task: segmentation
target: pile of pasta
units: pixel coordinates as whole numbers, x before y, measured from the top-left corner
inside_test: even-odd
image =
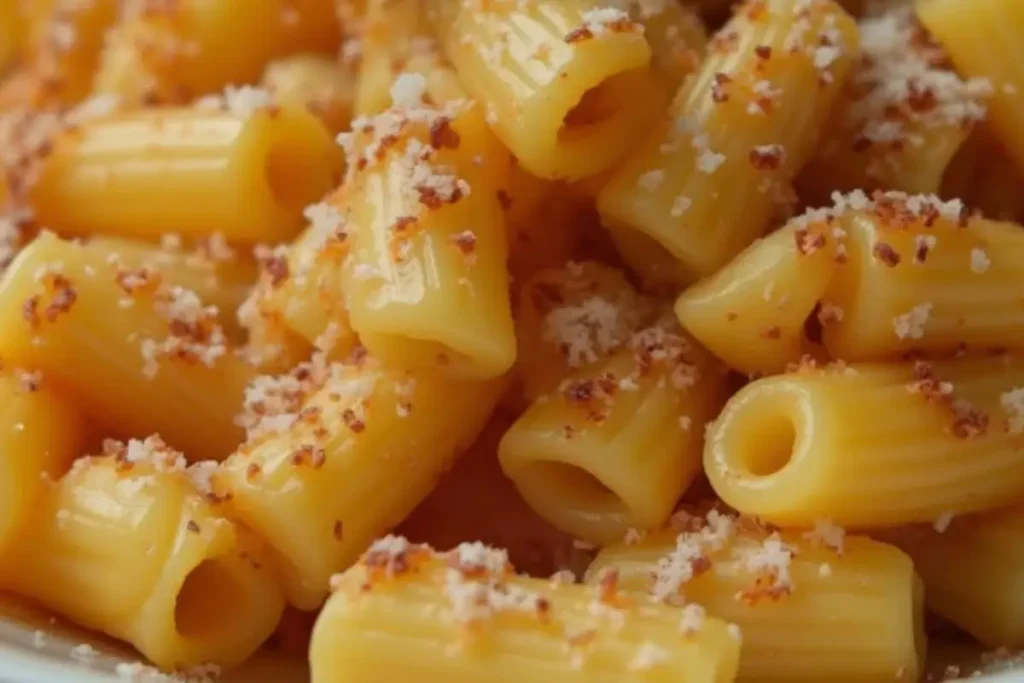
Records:
[[[0,562],[0,589],[29,598],[73,622],[124,641],[164,671],[237,666],[269,640],[308,651],[314,683],[393,681],[918,681],[924,676],[926,610],[989,648],[1024,646],[1024,237],[1020,178],[1024,165],[1024,75],[1017,66],[1024,14],[1020,0],[747,0],[743,3],[643,0],[0,0]]]

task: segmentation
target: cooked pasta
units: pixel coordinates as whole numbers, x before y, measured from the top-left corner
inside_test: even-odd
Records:
[[[1024,484],[1024,145],[1019,105],[1024,11],[1011,0],[0,0],[0,609],[8,593],[104,639],[65,646],[68,656],[127,680],[204,682],[223,666],[226,680],[311,680],[315,682],[680,683],[920,683],[953,677],[952,652],[1024,647],[1018,540]],[[47,648],[46,620],[18,633],[16,644]],[[115,639],[147,661],[110,663]]]

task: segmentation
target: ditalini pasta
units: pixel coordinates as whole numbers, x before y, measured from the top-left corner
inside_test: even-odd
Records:
[[[1024,108],[1024,72],[1015,56],[1018,49],[1015,36],[1024,29],[1024,14],[1015,0],[990,0],[968,10],[965,5],[955,0],[916,0],[915,7],[918,18],[943,46],[957,69],[964,75],[988,81],[991,90],[989,123],[1020,168],[1024,166],[1024,137],[1021,126]]]
[[[1021,540],[1024,535],[1024,513],[1018,506],[972,517],[946,519],[934,528],[917,528],[899,532],[894,540],[910,554],[924,582],[928,607],[965,630],[985,644],[990,646],[1019,647],[1024,643],[1024,603],[1021,599],[1021,568],[1024,563]]]
[[[8,544],[18,538],[25,525],[31,525],[35,507],[51,480],[59,478],[79,455],[86,441],[86,424],[76,406],[52,387],[46,385],[36,372],[16,369],[0,375],[0,450],[4,455],[0,462],[0,560],[6,555]]]
[[[155,663],[168,668],[192,666],[207,662],[236,663],[250,655],[272,633],[285,603],[267,547],[248,530],[220,516],[188,475],[202,476],[186,470],[184,457],[155,436],[142,440],[104,442],[104,456],[80,459],[70,472],[49,488],[36,508],[31,528],[3,556],[2,586],[30,596],[74,621],[127,641]]]
[[[311,649],[312,683],[352,680],[381,683],[414,676],[461,683],[530,680],[546,683],[600,680],[715,683],[734,680],[741,640],[725,622],[710,617],[689,623],[672,607],[639,605],[612,586],[587,587],[516,577],[505,553],[477,543],[465,543],[444,554],[390,535],[371,546],[358,565],[333,580],[334,590],[315,627]]]
[[[256,81],[269,60],[296,52],[332,52],[340,41],[340,28],[335,18],[333,0],[177,0],[172,3],[130,0],[125,5],[122,18],[109,34],[95,79],[95,92],[116,95],[130,102],[184,103],[197,96],[217,91],[229,85]]]
[[[558,528],[594,543],[620,540],[630,527],[654,527],[667,519],[681,494],[699,473],[703,426],[718,410],[725,377],[712,359],[670,321],[660,321],[631,335],[620,350],[565,376],[553,390],[538,397],[503,437],[499,451],[502,467],[534,510]]]
[[[281,656],[310,660],[314,683],[460,682],[529,683],[921,682],[951,676],[926,649],[1024,646],[1019,553],[1024,521],[1024,112],[1018,42],[1024,38],[1024,0],[0,0],[0,632],[8,593],[134,648],[148,662],[115,665],[124,680],[205,680],[222,665],[229,680],[309,678]],[[90,642],[68,648],[73,659],[96,654]],[[23,642],[45,646],[45,622]]]
[[[233,423],[253,371],[234,355],[217,320],[217,309],[204,304],[193,291],[164,283],[158,271],[123,266],[103,252],[43,234],[24,250],[11,266],[0,286],[0,319],[8,321],[0,327],[0,357],[8,364],[41,374],[43,381],[52,381],[80,401],[84,412],[118,434],[161,434],[193,459],[223,459],[236,447],[244,432]]]
[[[246,393],[248,439],[226,463],[215,481],[221,485],[232,513],[266,538],[282,558],[285,587],[291,603],[303,609],[313,609],[325,598],[329,576],[351,564],[374,538],[402,520],[427,494],[450,464],[473,441],[500,395],[502,382],[461,383],[435,374],[391,370],[361,353],[351,362],[300,366],[288,376],[257,378]]]
[[[667,117],[613,175],[596,199],[603,220],[614,229],[634,229],[649,236],[675,256],[690,273],[699,276],[711,274],[763,232],[789,195],[791,178],[812,153],[828,113],[843,84],[857,46],[857,29],[852,19],[832,0],[770,0],[747,5],[713,38],[701,68],[676,97]]]
[[[621,158],[632,144],[634,126],[651,120],[662,104],[650,69],[651,52],[640,23],[634,22],[627,12],[594,0],[530,0],[524,3],[504,2],[483,4],[459,1],[433,0],[437,27],[449,55],[469,93],[485,105],[495,131],[528,171],[541,177],[574,179],[604,171]]]
[[[925,653],[922,584],[909,557],[896,548],[864,537],[845,536],[843,529],[821,519],[811,532],[769,532],[749,522],[712,511],[706,516],[683,516],[681,534],[658,532],[633,543],[608,547],[600,552],[587,572],[586,582],[594,585],[614,580],[623,591],[644,591],[656,602],[672,604],[693,615],[703,614],[737,624],[743,635],[738,679],[745,681],[917,681]]]
[[[716,492],[733,508],[777,524],[804,526],[826,517],[840,524],[867,527],[934,521],[946,515],[979,511],[1010,503],[1024,494],[1024,454],[1020,434],[1024,428],[1020,388],[1024,381],[1024,362],[1017,357],[1003,354],[986,357],[887,365],[837,365],[823,369],[811,368],[755,381],[733,395],[707,434],[704,468]],[[871,415],[869,420],[850,420],[855,415]]]
[[[19,188],[39,222],[62,233],[78,235],[105,232],[135,237],[155,237],[168,232],[204,236],[219,232],[232,241],[251,243],[287,239],[300,230],[303,208],[329,190],[339,171],[342,157],[317,117],[302,108],[275,107],[266,93],[245,86],[208,100],[196,109],[160,109],[104,115],[81,125],[54,131],[44,154],[26,151],[24,167],[19,169]]]

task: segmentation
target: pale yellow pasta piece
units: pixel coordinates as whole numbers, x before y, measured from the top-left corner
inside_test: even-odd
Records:
[[[409,368],[441,368],[454,375],[469,378],[495,378],[509,369],[515,359],[515,339],[510,308],[507,265],[508,245],[501,206],[494,191],[495,173],[507,172],[507,153],[500,149],[491,150],[480,144],[485,139],[472,137],[482,123],[480,107],[471,102],[450,105],[452,116],[415,102],[398,105],[368,123],[369,141],[356,140],[359,155],[348,196],[351,252],[343,272],[342,282],[351,324],[368,350],[386,362]],[[410,75],[403,77],[426,88],[424,77]]]
[[[360,23],[360,62],[358,83],[355,98],[355,113],[360,116],[371,116],[381,113],[391,105],[391,88],[397,76],[405,70],[407,62],[417,54],[428,55],[434,50],[431,29],[427,20],[425,0],[367,0]]]
[[[9,269],[0,287],[0,354],[7,365],[41,372],[44,382],[51,381],[72,396],[88,416],[118,434],[139,435],[159,433],[194,459],[223,459],[241,440],[242,432],[234,423],[252,370],[235,356],[216,321],[216,311],[205,306],[191,291],[163,284],[142,270],[122,267],[108,261],[106,252],[58,239],[45,232],[21,253]]]
[[[672,1],[652,0],[627,0],[631,16],[644,27],[644,35],[652,52],[651,67],[665,92],[671,95],[677,92],[686,78],[697,69],[705,54],[708,43],[708,33],[702,21],[692,5]]]
[[[607,225],[606,229],[620,258],[641,281],[646,289],[656,292],[674,293],[693,282],[694,278],[677,259],[656,240],[645,233],[622,226]]]
[[[503,437],[498,454],[503,468],[533,509],[554,526],[587,541],[605,543],[620,540],[629,528],[648,528],[665,522],[681,495],[699,473],[704,423],[715,415],[724,397],[724,374],[705,351],[683,335],[675,325],[666,322],[637,331],[620,350],[598,362],[566,375],[558,387],[537,398]]]
[[[216,91],[229,85],[256,82],[268,62],[275,58],[299,52],[329,53],[336,49],[340,40],[340,30],[332,0],[183,0],[170,4],[155,5],[147,0],[128,0],[122,17],[107,39],[95,82],[95,92],[117,95],[129,102],[148,103],[184,103],[195,97]]]
[[[831,105],[838,96],[857,47],[857,29],[852,19],[832,0],[814,0],[808,3],[791,0],[750,0],[712,40],[702,66],[678,94],[668,116],[655,127],[598,194],[598,207],[605,224],[614,230],[636,230],[655,240],[678,260],[691,277],[709,276],[765,231],[782,204],[789,202],[791,180],[813,151]]]
[[[782,525],[811,525],[815,519],[828,518],[839,524],[866,527],[933,521],[944,515],[978,511],[1010,503],[1024,493],[1024,449],[1021,445],[1021,406],[1016,394],[1024,383],[1024,365],[1017,357],[1001,355],[930,363],[841,365],[823,370],[808,370],[757,380],[734,394],[707,434],[704,461],[705,471],[721,500],[740,511]]]
[[[969,217],[961,201],[943,202],[933,197],[885,193],[868,203],[840,198],[839,203],[856,204],[860,209],[845,208],[827,222],[837,228],[846,262],[837,268],[824,300],[832,312],[824,325],[824,344],[834,358],[850,361],[898,358],[912,350],[936,354],[997,348],[1014,349],[1024,346],[1024,311],[1018,303],[1024,298],[1024,286],[1017,263],[1024,257],[1024,232],[1019,225]]]
[[[499,136],[528,171],[543,178],[581,178],[607,169],[625,154],[638,130],[661,110],[662,102],[649,67],[651,53],[640,24],[633,22],[627,13],[595,0],[531,0],[525,3],[505,2],[483,5],[435,0],[436,24],[446,51],[470,94],[486,106],[488,117]]]
[[[710,523],[701,531],[654,534],[632,545],[618,545],[602,549],[586,573],[586,583],[597,584],[614,572],[620,589],[645,592],[658,602],[698,605],[709,615],[737,625],[744,636],[737,681],[913,681],[919,678],[925,654],[924,591],[910,558],[897,548],[863,537],[844,537],[841,529],[834,528],[823,538],[795,531],[769,535],[740,520],[733,531],[733,521],[711,512]]]
[[[347,128],[351,120],[356,86],[356,75],[328,55],[301,54],[283,58],[270,63],[264,71],[261,82],[277,103],[288,105],[300,105],[306,107],[321,120],[332,133],[339,133]]]
[[[976,208],[988,219],[1020,222],[1024,217],[1024,199],[1018,190],[1024,182],[1024,173],[1009,156],[1005,147],[984,127],[976,129],[958,151],[946,170],[940,194],[944,197],[960,197],[968,206]]]
[[[86,439],[86,424],[79,410],[61,394],[31,373],[9,371],[0,376],[0,452],[3,456],[0,460],[0,559],[6,555],[8,544],[19,535],[25,524],[31,521],[37,503],[49,478],[56,479],[64,473],[74,459],[80,455]]]
[[[232,340],[239,340],[241,335],[236,312],[249,293],[257,277],[256,262],[241,256],[218,238],[199,243],[192,251],[177,245],[158,246],[150,243],[129,239],[98,237],[89,240],[85,246],[86,250],[98,254],[97,258],[104,258],[123,268],[135,270],[149,269],[165,283],[182,287],[196,293],[204,303],[215,306],[218,311],[217,319]]]
[[[1020,542],[1024,534],[1024,513],[1019,506],[961,519],[946,519],[935,528],[909,529],[893,536],[893,540],[909,553],[924,581],[927,607],[962,628],[986,646],[1018,648],[1024,641],[1024,604],[1021,599],[1024,561],[1024,545]]]
[[[184,109],[153,109],[104,117],[55,133],[51,151],[24,175],[24,194],[39,223],[63,233],[78,235],[98,233],[151,238],[167,233],[205,237],[220,232],[230,241],[244,243],[275,242],[293,237],[301,227],[303,207],[322,196],[335,182],[341,163],[340,153],[321,122],[305,109],[256,107],[246,112],[236,101],[232,111]]]
[[[822,224],[805,227],[791,224],[754,243],[721,270],[684,291],[676,302],[675,311],[683,327],[713,353],[733,368],[746,373],[769,374],[782,371],[788,364],[799,360],[808,347],[804,326],[829,285],[835,268],[835,242]]]
[[[411,373],[384,368],[374,359],[366,357],[352,363],[298,371],[303,380],[292,377],[258,379],[251,388],[249,407],[256,419],[250,424],[250,438],[224,465],[220,479],[233,514],[267,539],[283,560],[285,587],[290,603],[302,609],[315,609],[326,595],[330,575],[350,565],[375,537],[402,521],[429,492],[456,456],[474,440],[502,391],[501,381],[466,384],[427,373]]]
[[[986,2],[965,4],[956,0],[914,0],[918,18],[944,48],[958,71],[966,77],[988,80],[993,90],[988,105],[988,124],[1020,168],[1024,167],[1024,66],[1018,58],[1020,33],[1024,30],[1024,8],[1014,0],[990,0]]]
[[[835,105],[818,152],[802,173],[799,181],[802,197],[817,203],[825,202],[832,191],[877,188],[919,193],[938,193],[945,170],[974,127],[986,114],[985,100],[992,88],[984,79],[963,79],[945,64],[948,55],[916,21],[911,4],[896,3],[882,12],[860,20],[861,47],[842,97]]]
[[[316,622],[310,656],[313,683],[384,682],[415,677],[457,683],[495,683],[514,680],[567,683],[599,680],[664,682],[727,683],[735,676],[740,644],[725,622],[708,617],[693,633],[682,630],[678,610],[658,605],[640,606],[611,589],[600,589],[515,576],[504,552],[468,542],[443,555],[397,537],[387,537],[374,544],[359,564],[335,579],[335,591]]]
[[[611,354],[628,342],[631,336],[650,316],[651,306],[639,296],[621,271],[596,261],[586,261],[540,271],[524,284],[519,294],[516,316],[516,335],[518,346],[516,372],[526,399],[532,401],[555,388],[573,370],[596,362]]]
[[[233,665],[248,657],[273,631],[285,603],[266,546],[251,532],[219,515],[212,504],[197,491],[184,471],[184,457],[153,437],[143,442],[107,442],[108,456],[81,459],[68,474],[47,491],[22,539],[7,558],[3,585],[37,601],[74,622],[127,641],[153,662],[168,669],[210,663]]]

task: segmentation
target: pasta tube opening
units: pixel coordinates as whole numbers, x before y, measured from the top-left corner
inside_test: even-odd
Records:
[[[627,103],[635,87],[636,80],[642,77],[636,69],[628,72],[612,75],[584,91],[575,105],[567,112],[557,133],[557,138],[560,143],[567,144],[593,139],[600,139],[605,133],[605,128],[618,126],[623,113],[629,110]]]
[[[720,454],[722,464],[728,468],[733,476],[755,482],[759,479],[780,476],[788,470],[798,468],[806,447],[803,438],[803,432],[808,426],[801,417],[799,398],[796,392],[781,387],[781,391],[756,393],[737,403],[732,411],[723,415],[722,420],[744,425],[744,429],[724,428],[720,431],[722,437],[716,445],[716,452]]]
[[[237,626],[240,606],[245,604],[245,595],[231,566],[221,558],[203,560],[186,576],[175,601],[174,621],[177,632],[181,637],[193,640],[206,640],[215,638]]]
[[[316,197],[311,193],[310,189],[322,187],[322,169],[309,162],[308,148],[295,145],[293,140],[286,138],[273,141],[267,150],[264,165],[265,179],[272,198],[279,207],[288,212],[299,212]]]
[[[561,501],[563,505],[576,510],[578,514],[586,516],[586,510],[595,508],[618,509],[622,515],[627,514],[628,503],[595,474],[575,465],[557,461],[547,460],[530,463],[517,473],[517,484],[532,491],[531,499],[538,497],[548,498]]]

